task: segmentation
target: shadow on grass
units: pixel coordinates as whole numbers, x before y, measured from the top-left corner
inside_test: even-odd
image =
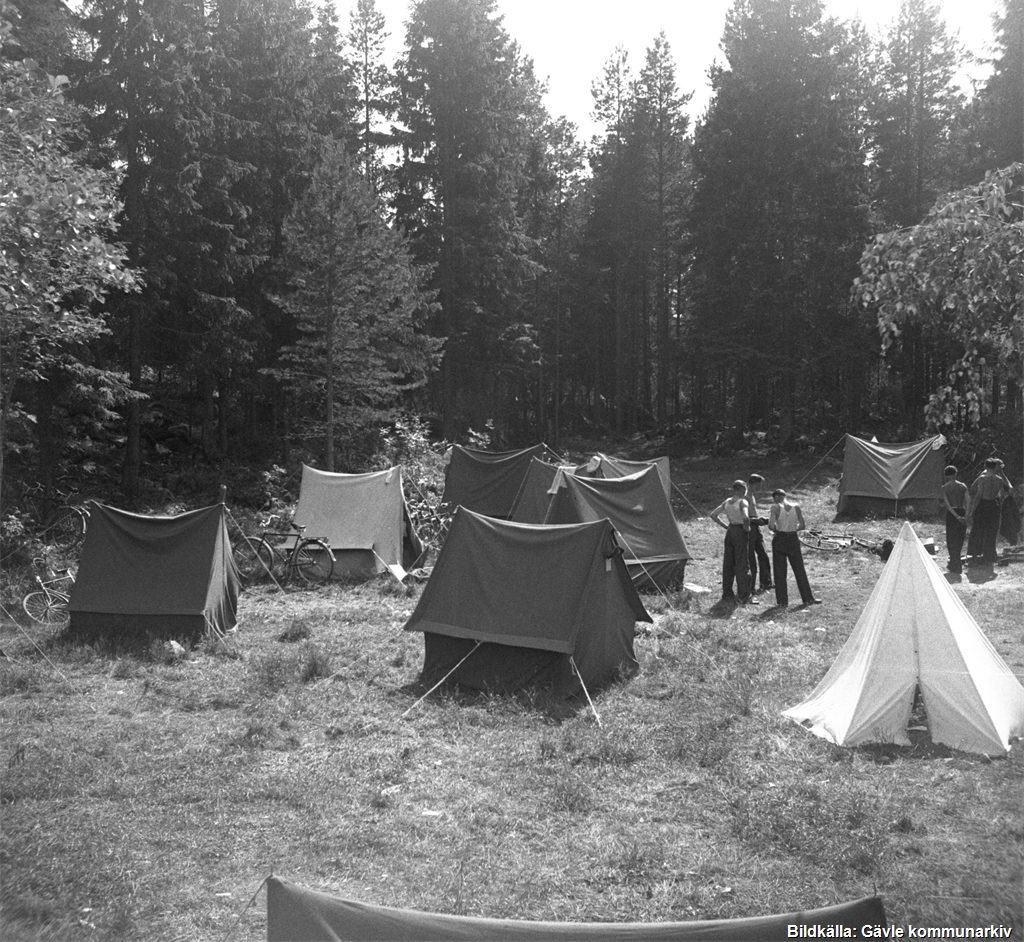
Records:
[[[969,563],[965,569],[965,573],[967,581],[974,584],[982,584],[996,579],[998,575],[994,570],[994,565],[990,563]]]
[[[537,713],[552,721],[563,722],[589,708],[583,693],[566,695],[550,687],[536,685],[514,690],[494,690],[484,691],[460,685],[453,681],[446,682],[425,697],[431,686],[418,680],[396,688],[395,692],[408,697],[415,703],[423,702],[438,705],[452,704],[464,708],[489,708],[506,700],[512,712],[518,713],[524,711]],[[591,696],[599,691],[591,690]]]
[[[729,619],[740,604],[738,600],[734,598],[725,598],[718,601],[707,610],[707,614],[712,618]]]

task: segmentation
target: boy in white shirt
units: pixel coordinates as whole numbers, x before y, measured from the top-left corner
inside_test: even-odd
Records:
[[[722,582],[722,601],[732,601],[738,597],[741,603],[751,602],[751,590],[749,570],[749,544],[750,518],[748,502],[745,498],[747,487],[743,480],[733,482],[731,495],[710,513],[711,519],[726,529],[723,559]],[[727,524],[719,518],[722,514],[726,516]],[[733,585],[734,579],[736,586],[734,594]]]
[[[787,565],[791,565],[804,607],[821,603],[815,596],[811,589],[804,564],[798,531],[807,529],[799,503],[786,500],[786,491],[778,488],[773,491],[773,503],[770,510],[768,528],[773,533],[772,554],[776,602],[779,607],[788,607]]]

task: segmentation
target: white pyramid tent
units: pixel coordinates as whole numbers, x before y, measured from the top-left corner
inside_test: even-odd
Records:
[[[782,713],[809,728],[813,733],[842,746],[874,742],[908,744],[907,730],[916,688],[920,687],[932,741],[958,749],[990,755],[1005,754],[1012,738],[1024,735],[1024,688],[983,633],[921,543],[909,523],[905,522],[885,568],[852,632],[833,665],[806,701]]]

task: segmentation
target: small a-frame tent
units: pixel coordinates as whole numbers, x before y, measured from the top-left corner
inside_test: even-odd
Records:
[[[686,922],[610,923],[534,921],[465,916],[381,906],[345,898],[304,887],[276,875],[267,878],[267,942],[362,942],[412,940],[418,942],[572,942],[693,942],[715,940],[734,942],[770,942],[792,938],[800,930],[803,937],[819,938],[814,929],[828,929],[828,937],[858,937],[864,926],[884,927],[888,924],[883,902],[880,897],[867,897],[818,909],[742,918]]]
[[[965,751],[1001,756],[1010,748],[1010,739],[1024,735],[1024,688],[982,632],[915,533],[909,522],[905,522],[880,578],[852,632],[829,671],[807,699],[782,714],[808,727],[812,732],[839,745],[853,746],[872,742],[908,744],[907,727],[911,715],[916,689],[920,689],[932,741]]]
[[[846,435],[843,468],[839,488],[838,515],[853,516],[873,515],[891,517],[898,516],[911,507],[918,516],[934,515],[940,508],[943,477],[945,438],[941,435],[911,443],[883,444]]]
[[[641,471],[615,478],[588,478],[569,473],[562,473],[556,483],[560,485],[552,497],[544,521],[548,525],[610,519],[624,546],[626,566],[634,585],[640,588],[668,588],[682,584],[686,562],[691,558],[664,490],[656,467],[649,465]]]
[[[635,622],[651,620],[629,579],[610,523],[606,520],[566,526],[538,526],[498,520],[458,508],[432,573],[404,630],[424,633],[423,681],[433,684],[448,675],[452,682],[475,689],[515,690],[538,682],[570,695],[581,690],[576,671],[589,689],[636,667],[633,645]]]
[[[611,479],[631,475],[643,470],[652,465],[656,468],[666,495],[671,499],[672,482],[669,456],[663,456],[645,460],[635,460],[609,456],[598,452],[586,463],[577,467],[576,472],[579,476]]]
[[[541,443],[518,451],[492,452],[454,444],[445,473],[445,487],[441,505],[451,510],[458,506],[489,516],[507,519],[510,515],[532,459],[547,457],[551,452],[545,444]]]
[[[335,555],[333,579],[366,580],[388,570],[401,581],[422,553],[422,546],[411,519],[404,496],[401,469],[397,466],[383,471],[358,474],[325,472],[303,465],[299,499],[294,516],[294,523],[307,527],[304,535],[321,539],[329,544]]]
[[[235,626],[239,581],[227,532],[225,505],[220,504],[174,516],[153,516],[134,514],[95,502],[90,504],[88,526],[81,552],[77,577],[70,596],[70,631],[90,634],[104,632],[144,638],[148,635],[197,638],[209,629],[223,633]]]
[[[528,467],[526,475],[518,494],[510,516],[513,522],[543,524],[554,491],[553,486],[559,471],[558,466],[533,457]]]

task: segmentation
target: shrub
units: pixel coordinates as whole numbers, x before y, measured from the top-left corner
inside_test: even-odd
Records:
[[[331,657],[315,644],[307,644],[300,655],[297,668],[299,680],[304,684],[321,678],[329,677],[332,673]]]

